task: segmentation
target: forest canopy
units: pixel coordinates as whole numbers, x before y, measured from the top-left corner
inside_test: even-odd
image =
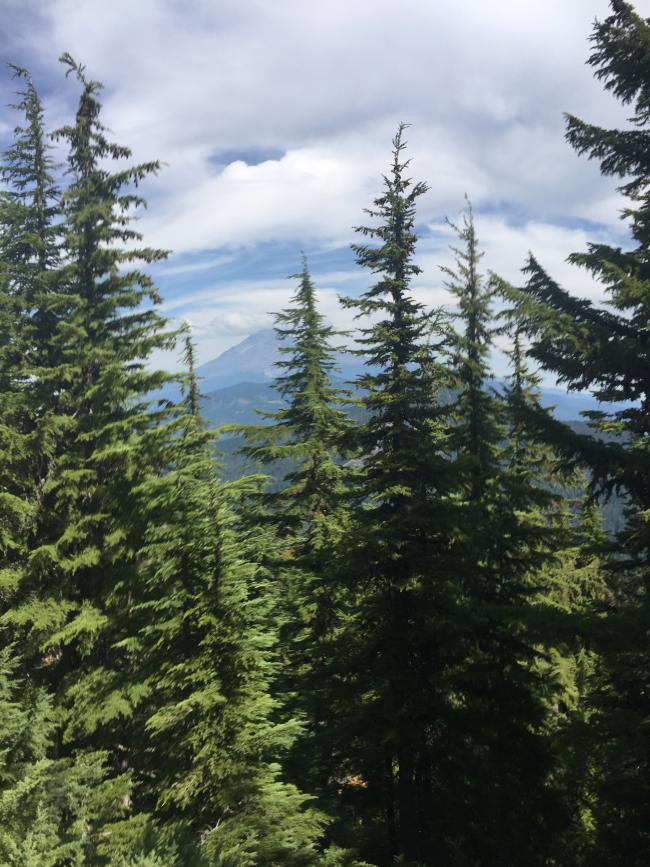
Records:
[[[455,307],[430,307],[417,298],[419,202],[435,179],[419,179],[408,149],[409,124],[398,125],[351,249],[366,287],[339,300],[357,324],[354,345],[326,319],[307,256],[297,263],[292,299],[274,318],[282,357],[274,373],[278,407],[255,423],[213,430],[207,422],[192,330],[165,318],[153,273],[169,252],[149,246],[135,223],[162,164],[136,161],[104,124],[100,85],[76,57],[61,55],[62,77],[78,89],[77,114],[51,131],[36,80],[20,65],[9,69],[18,88],[13,139],[0,161],[0,787],[0,864],[30,867],[69,865],[355,867],[501,865],[647,865],[650,861],[650,408],[647,401],[650,376],[650,25],[624,0],[611,0],[609,16],[594,23],[588,62],[605,90],[633,115],[625,129],[606,129],[567,114],[567,145],[619,180],[630,241],[624,250],[597,239],[570,259],[606,290],[606,304],[595,304],[564,288],[533,250],[515,286],[489,268],[469,198],[459,219],[451,222],[453,263],[439,263]],[[562,422],[542,405],[540,383],[545,375],[600,402],[580,427]],[[226,481],[218,451],[223,433],[233,434],[255,471]],[[625,506],[620,529],[605,529],[601,505],[614,496]],[[159,370],[153,360],[169,349],[183,353],[182,373]],[[344,383],[337,369],[343,352],[355,353],[363,372]],[[507,346],[509,373],[502,381],[492,369],[495,346]]]

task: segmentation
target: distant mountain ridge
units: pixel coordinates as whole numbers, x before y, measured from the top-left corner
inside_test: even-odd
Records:
[[[280,350],[281,344],[276,335],[274,329],[264,329],[250,335],[234,346],[226,350],[214,359],[197,367],[197,373],[201,380],[201,390],[207,394],[217,390],[245,382],[269,383],[281,372],[275,365],[285,356]],[[346,353],[341,352],[335,354],[335,361],[339,369],[338,378],[349,379],[356,377],[363,368],[363,359]]]
[[[264,329],[250,335],[212,360],[197,367],[201,390],[207,397],[205,405],[206,415],[212,424],[217,425],[231,422],[252,423],[260,419],[255,410],[272,411],[278,408],[281,403],[277,394],[271,387],[272,381],[280,371],[274,366],[283,356],[279,349],[280,344],[273,329]],[[557,388],[543,388],[542,393],[542,404],[548,407],[553,406],[555,416],[562,421],[571,421],[580,419],[582,411],[598,409],[599,405],[590,394],[567,392]],[[340,371],[333,376],[338,381],[352,380],[364,370],[363,358],[338,352],[335,360]]]
[[[214,359],[197,367],[197,373],[201,380],[201,388],[205,393],[242,382],[264,382],[273,379],[275,375],[274,364],[281,359],[278,340],[273,329],[263,329],[247,337],[239,343],[226,350]]]

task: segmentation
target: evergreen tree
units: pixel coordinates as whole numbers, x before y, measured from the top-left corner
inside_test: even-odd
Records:
[[[57,276],[59,231],[55,223],[58,210],[58,192],[53,179],[54,167],[45,142],[43,111],[37,91],[27,71],[13,66],[16,76],[26,83],[14,108],[24,116],[24,125],[16,126],[13,145],[5,152],[0,171],[7,186],[0,202],[0,312],[1,325],[0,354],[0,511],[2,515],[0,551],[3,595],[12,593],[27,555],[35,507],[48,471],[48,459],[52,438],[57,426],[56,411],[57,394],[53,382],[58,370],[51,350],[55,339],[57,310],[62,304],[62,296],[57,290]]]
[[[600,671],[600,660],[593,637],[598,623],[598,613],[606,597],[602,562],[608,545],[604,532],[600,507],[580,490],[576,499],[566,499],[557,524],[558,543],[553,560],[541,572],[540,604],[556,615],[552,618],[553,630],[548,630],[538,665],[547,686],[547,729],[554,760],[554,778],[562,795],[568,822],[563,832],[555,837],[551,850],[553,858],[559,862],[569,853],[573,864],[589,863],[589,854],[594,844],[594,814],[596,805],[593,779],[596,771],[590,733],[592,719],[591,696]]]
[[[594,48],[589,61],[606,88],[625,104],[633,104],[632,128],[607,130],[567,115],[567,138],[576,151],[599,161],[603,174],[626,178],[621,191],[630,201],[622,216],[629,220],[633,242],[628,250],[601,244],[589,244],[587,252],[572,255],[571,262],[586,269],[604,285],[609,300],[607,309],[575,297],[555,283],[532,256],[527,264],[528,283],[523,292],[514,293],[533,339],[532,355],[571,389],[590,389],[603,404],[630,401],[632,405],[591,414],[596,425],[608,438],[580,435],[558,422],[539,424],[569,462],[586,462],[592,475],[594,488],[626,491],[629,498],[628,526],[619,536],[619,552],[610,565],[608,617],[602,621],[600,634],[604,671],[590,728],[595,737],[592,747],[602,770],[596,809],[597,833],[589,864],[645,864],[650,856],[650,705],[648,642],[650,611],[648,580],[649,441],[647,324],[650,299],[648,260],[650,213],[647,198],[650,169],[645,145],[648,133],[650,94],[647,72],[650,62],[650,26],[624,0],[611,0],[612,15],[596,23],[592,38]]]
[[[30,489],[26,464],[29,450],[25,427],[25,410],[22,387],[18,374],[19,342],[19,330],[17,323],[21,305],[11,285],[3,255],[0,261],[0,584],[3,596],[14,585],[16,564],[24,554],[31,513],[28,497]],[[0,208],[7,204],[0,202]]]
[[[448,500],[450,465],[440,406],[436,401],[432,372],[438,368],[425,347],[433,320],[411,296],[410,281],[421,269],[414,263],[416,202],[427,190],[425,183],[412,183],[407,174],[403,123],[393,140],[393,160],[382,191],[368,212],[378,225],[358,227],[358,231],[378,243],[353,245],[359,264],[378,276],[375,284],[357,299],[344,299],[345,304],[358,310],[357,318],[372,320],[361,328],[360,343],[373,369],[357,380],[368,419],[359,432],[364,465],[357,497],[358,503],[347,548],[346,580],[351,609],[337,647],[336,672],[338,695],[331,709],[342,746],[337,777],[343,782],[344,801],[363,818],[368,856],[384,864],[399,852],[411,862],[427,858],[444,818],[444,740],[451,711],[445,676],[455,648],[448,629],[453,619],[454,589],[445,565],[453,505]]]
[[[561,863],[569,852],[573,863],[582,864],[593,843],[595,795],[591,783],[595,771],[589,734],[592,715],[590,699],[600,662],[593,639],[600,609],[606,597],[603,560],[610,546],[603,528],[603,517],[599,502],[586,491],[587,483],[582,473],[563,468],[557,454],[540,436],[539,420],[551,421],[550,411],[541,409],[540,375],[531,372],[526,361],[521,324],[515,310],[507,312],[514,322],[511,357],[512,373],[505,389],[509,421],[506,451],[511,465],[528,488],[529,518],[537,523],[540,541],[545,541],[545,553],[532,564],[531,578],[537,615],[533,617],[532,624],[538,651],[535,667],[545,685],[542,694],[547,710],[544,731],[552,765],[551,776],[555,793],[562,801],[565,827],[552,838],[547,858]],[[531,485],[536,493],[530,498]]]
[[[573,863],[579,864],[591,837],[592,821],[589,786],[590,757],[582,731],[589,719],[587,705],[590,687],[589,680],[597,665],[597,657],[590,648],[585,626],[592,605],[602,594],[603,583],[598,550],[603,544],[602,519],[598,505],[585,498],[585,482],[580,474],[563,471],[555,453],[539,436],[538,430],[530,424],[531,416],[549,414],[540,407],[540,376],[529,371],[523,346],[523,336],[517,323],[514,331],[511,355],[512,373],[505,390],[509,419],[507,455],[518,482],[527,490],[527,505],[515,499],[515,506],[522,509],[519,520],[529,524],[537,539],[537,556],[530,561],[530,577],[533,607],[529,633],[535,641],[534,671],[540,676],[543,687],[539,692],[545,706],[544,741],[548,755],[549,783],[556,802],[561,825],[547,842],[545,850],[548,861],[561,863],[569,852]]]
[[[140,586],[136,553],[141,542],[142,522],[136,506],[134,487],[163,468],[156,464],[156,428],[162,420],[149,410],[147,395],[165,381],[166,375],[148,370],[147,360],[153,350],[168,347],[173,340],[151,303],[159,300],[149,277],[132,263],[158,261],[165,253],[147,248],[127,249],[140,236],[129,227],[130,210],[143,202],[131,189],[157,168],[156,162],[112,172],[109,161],[129,158],[128,149],[109,143],[99,119],[98,84],[87,79],[82,69],[65,54],[62,60],[83,86],[75,123],[57,132],[69,145],[68,170],[70,181],[62,200],[63,263],[57,275],[55,295],[50,295],[48,265],[58,253],[47,220],[43,231],[50,246],[40,256],[36,240],[17,273],[33,295],[35,311],[31,317],[28,344],[34,347],[36,364],[34,392],[49,393],[42,428],[45,458],[34,474],[39,481],[28,553],[13,583],[11,599],[3,617],[33,678],[54,695],[54,712],[64,728],[55,745],[60,756],[71,755],[78,751],[106,751],[108,773],[127,782],[134,742],[129,731],[129,719],[144,696],[135,673],[137,666],[134,609]],[[30,152],[26,147],[14,163],[17,173]],[[129,837],[128,821],[110,840]],[[32,238],[26,218],[21,225],[24,236]],[[38,463],[42,453],[36,448],[30,458]],[[131,823],[134,829],[143,827],[137,816]]]
[[[258,528],[245,530],[237,520],[232,503],[248,493],[246,480],[226,486],[216,480],[211,444],[215,434],[206,432],[200,413],[200,396],[194,371],[193,348],[188,337],[185,357],[190,369],[177,436],[168,442],[167,472],[145,482],[137,490],[148,519],[144,543],[140,553],[147,596],[139,607],[147,686],[149,714],[146,724],[154,750],[142,757],[142,797],[153,799],[153,808],[165,825],[177,829],[177,838],[193,840],[195,855],[210,864],[254,865],[263,864],[317,864],[316,842],[321,834],[322,819],[297,788],[283,780],[281,761],[300,730],[296,720],[278,721],[278,702],[270,695],[277,655],[275,618],[271,607],[275,596],[255,562],[261,551]]]
[[[346,481],[351,472],[342,463],[343,455],[349,450],[350,418],[340,407],[345,397],[332,383],[331,376],[335,369],[334,329],[327,325],[317,307],[316,292],[304,257],[302,271],[294,277],[300,282],[288,308],[274,316],[284,359],[276,363],[281,372],[273,383],[284,403],[279,411],[265,414],[269,424],[246,428],[247,445],[244,452],[266,466],[290,466],[278,489],[261,493],[256,519],[271,524],[277,541],[269,546],[269,564],[278,582],[278,608],[284,612],[280,635],[285,659],[283,675],[276,685],[293,710],[306,716],[307,731],[293,749],[294,779],[300,779],[302,785],[322,796],[326,793],[331,747],[329,736],[328,642],[338,625],[341,594],[335,575],[348,527]]]
[[[277,336],[281,342],[280,350],[285,359],[276,363],[282,373],[275,378],[274,387],[286,404],[282,409],[265,415],[273,424],[246,429],[249,444],[245,452],[266,465],[282,459],[294,465],[285,476],[279,492],[272,492],[266,500],[275,504],[276,520],[292,527],[304,551],[314,553],[326,545],[331,534],[341,534],[340,517],[334,518],[342,491],[343,470],[337,458],[343,448],[348,416],[338,407],[342,402],[342,393],[330,382],[335,366],[333,340],[337,335],[317,309],[315,289],[304,257],[302,273],[293,276],[300,282],[289,308],[275,315]]]
[[[503,405],[494,392],[489,389],[487,383],[490,373],[489,365],[495,331],[492,304],[494,288],[479,271],[482,254],[479,249],[471,205],[467,199],[467,211],[460,226],[448,221],[458,238],[461,246],[451,248],[455,255],[455,266],[441,268],[448,278],[447,287],[457,300],[460,329],[455,335],[452,382],[458,395],[455,404],[456,421],[453,438],[453,445],[461,460],[466,463],[465,471],[469,480],[468,497],[470,502],[476,504],[484,497],[486,486],[494,476],[499,459],[500,444],[504,434]]]
[[[490,384],[490,359],[496,330],[492,302],[498,278],[487,281],[480,272],[481,255],[470,206],[461,226],[454,226],[460,241],[454,268],[446,268],[448,286],[458,300],[460,328],[455,341],[455,376],[454,427],[451,436],[457,465],[458,515],[462,544],[457,547],[455,573],[463,594],[463,621],[466,631],[466,661],[456,686],[465,710],[458,721],[466,743],[458,758],[459,773],[453,797],[472,806],[464,827],[454,827],[457,851],[472,863],[491,864],[546,863],[549,841],[560,820],[550,782],[552,766],[543,733],[544,712],[543,685],[535,667],[540,636],[530,628],[538,573],[553,551],[553,498],[543,484],[549,473],[544,454],[528,438],[521,422],[521,406],[538,400],[535,389],[523,365],[518,338],[514,342],[512,379],[501,396]]]
[[[0,736],[0,858],[3,864],[24,867],[61,867],[65,865],[104,864],[105,839],[119,834],[129,784],[127,779],[115,780],[107,779],[106,754],[86,753],[78,757],[57,759],[51,757],[56,735],[55,717],[49,699],[43,690],[22,681],[16,672],[17,664],[6,647],[0,653],[0,712],[4,727]]]

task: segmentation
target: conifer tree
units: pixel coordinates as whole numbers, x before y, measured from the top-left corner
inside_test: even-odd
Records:
[[[157,170],[157,162],[113,171],[109,161],[129,158],[129,150],[108,142],[99,118],[98,83],[86,79],[84,71],[66,54],[61,60],[81,83],[82,93],[75,123],[58,131],[58,136],[69,144],[68,171],[69,183],[62,200],[63,261],[56,278],[56,294],[51,295],[47,264],[58,254],[47,219],[43,231],[50,247],[34,243],[19,273],[34,275],[23,280],[33,295],[36,310],[29,327],[36,360],[34,389],[52,396],[44,405],[44,460],[36,475],[39,481],[29,552],[17,575],[9,605],[3,617],[32,676],[54,694],[54,712],[64,729],[55,746],[62,757],[79,751],[106,751],[109,776],[127,782],[134,744],[130,739],[129,719],[144,696],[137,676],[134,608],[139,592],[137,550],[141,542],[142,524],[133,491],[138,482],[164,469],[157,464],[156,429],[163,421],[149,410],[147,395],[164,381],[166,375],[148,370],[147,360],[153,350],[168,347],[173,339],[153,306],[159,300],[150,280],[134,263],[160,260],[164,252],[128,246],[140,237],[129,225],[130,211],[143,202],[131,189]],[[113,841],[130,836],[128,815],[121,834],[111,836]],[[143,827],[141,819],[131,817],[133,829]]]
[[[626,250],[600,243],[589,244],[586,252],[572,255],[571,262],[586,269],[606,288],[607,309],[571,295],[551,278],[533,256],[527,264],[528,283],[523,292],[515,294],[534,340],[532,355],[571,389],[590,389],[601,402],[632,401],[632,405],[591,414],[598,428],[609,435],[609,440],[577,434],[561,423],[539,425],[569,461],[588,464],[595,488],[624,490],[629,495],[628,526],[619,537],[619,554],[611,561],[609,614],[601,628],[604,673],[589,730],[598,734],[593,747],[603,772],[598,792],[596,841],[589,863],[644,864],[650,857],[650,694],[647,677],[650,665],[647,652],[650,611],[647,558],[650,460],[647,446],[649,439],[647,326],[650,295],[648,259],[650,213],[646,196],[650,173],[645,143],[648,135],[650,92],[647,73],[650,63],[650,26],[626,1],[612,0],[610,17],[596,22],[592,36],[593,48],[589,61],[605,88],[625,104],[633,104],[632,128],[607,130],[567,115],[567,139],[577,152],[599,161],[602,173],[626,179],[620,190],[630,200],[622,215],[629,222],[633,244]]]
[[[602,561],[609,546],[603,530],[600,506],[584,494],[582,485],[575,498],[567,498],[556,522],[556,547],[553,559],[544,567],[539,577],[539,600],[545,611],[552,614],[552,629],[547,629],[538,666],[546,683],[547,711],[546,727],[554,763],[553,776],[563,801],[567,824],[555,838],[551,850],[552,858],[559,861],[569,853],[573,864],[587,864],[594,844],[595,794],[592,781],[596,772],[590,731],[592,718],[591,697],[601,667],[593,636],[606,593]]]
[[[506,450],[519,487],[527,491],[526,502],[512,498],[521,522],[528,525],[536,541],[535,552],[529,562],[532,609],[529,634],[535,641],[534,671],[540,676],[542,688],[538,692],[545,706],[544,743],[547,752],[549,776],[547,783],[555,800],[558,820],[555,833],[549,836],[543,851],[549,862],[561,862],[569,856],[575,864],[580,863],[591,834],[592,823],[589,784],[591,765],[585,738],[580,733],[588,720],[587,705],[590,677],[597,664],[597,659],[584,635],[584,623],[595,600],[602,595],[602,575],[596,547],[603,542],[599,505],[584,499],[585,482],[580,474],[563,471],[556,455],[530,423],[531,415],[549,413],[541,408],[540,376],[529,370],[523,346],[523,334],[516,324],[511,355],[512,373],[505,391],[510,423]]]
[[[452,504],[446,500],[450,484],[447,443],[431,375],[435,367],[425,345],[433,320],[411,296],[410,282],[421,271],[414,262],[416,203],[428,188],[407,178],[403,123],[393,138],[393,159],[382,193],[367,212],[377,223],[357,230],[376,243],[353,245],[359,264],[376,276],[376,282],[357,299],[344,299],[362,321],[360,344],[376,372],[369,371],[359,379],[363,406],[370,416],[359,432],[364,465],[346,564],[351,611],[337,648],[339,695],[331,710],[345,748],[340,760],[348,807],[361,813],[369,839],[367,856],[385,863],[392,853],[413,861],[430,857],[431,842],[444,822],[442,762],[445,754],[443,743],[450,711],[444,675],[455,646],[448,633],[453,616],[454,592],[445,567]]]
[[[0,354],[0,510],[2,514],[0,552],[3,595],[11,595],[26,557],[35,506],[48,470],[48,456],[56,423],[56,388],[52,385],[57,372],[52,348],[55,340],[57,311],[62,305],[62,296],[57,290],[57,275],[59,232],[55,220],[58,210],[58,191],[53,179],[54,167],[45,142],[43,111],[37,91],[27,70],[13,66],[16,77],[26,83],[14,107],[25,119],[14,131],[14,142],[3,156],[1,172],[6,185],[0,204],[0,314],[1,324]]]
[[[324,573],[329,569],[337,545],[345,533],[345,470],[341,462],[350,428],[349,416],[340,408],[345,396],[332,384],[331,376],[335,369],[334,329],[326,323],[317,306],[315,289],[304,257],[302,272],[294,277],[300,282],[289,308],[275,315],[276,329],[283,358],[276,364],[280,371],[273,384],[285,404],[279,411],[263,414],[269,423],[244,428],[247,444],[242,450],[264,466],[282,465],[290,467],[277,488],[262,493],[257,519],[272,525],[280,543],[282,564],[276,563],[274,568],[289,581],[283,589],[293,608],[291,632],[296,637],[297,621],[310,622],[314,635],[325,630],[332,617],[334,588]]]
[[[277,412],[265,414],[272,424],[246,429],[249,445],[246,452],[262,463],[268,464],[283,459],[294,465],[285,476],[279,494],[272,493],[267,499],[278,504],[277,517],[283,524],[297,526],[302,548],[314,552],[326,545],[328,536],[342,529],[332,513],[336,510],[341,492],[343,470],[336,458],[343,448],[348,416],[339,408],[343,398],[340,391],[332,385],[331,376],[335,368],[333,339],[337,336],[334,329],[327,325],[317,307],[315,290],[305,256],[302,273],[293,276],[300,282],[289,308],[275,315],[277,336],[281,342],[280,351],[285,358],[276,363],[282,373],[275,378],[274,387],[287,404]]]
[[[0,651],[0,710],[3,726],[0,736],[0,858],[3,864],[30,867],[60,867],[64,865],[105,864],[106,840],[119,835],[129,789],[129,781],[125,778],[117,780],[107,778],[107,756],[101,752],[85,753],[77,757],[56,759],[51,756],[56,739],[56,718],[49,698],[43,690],[24,681],[17,674],[18,665],[7,647]],[[135,865],[137,853],[132,846],[130,854]]]
[[[292,750],[296,777],[311,790],[323,795],[327,789],[328,759],[332,746],[328,739],[329,697],[327,667],[329,638],[336,631],[342,599],[335,572],[348,527],[346,494],[349,471],[341,461],[349,446],[350,418],[340,407],[345,396],[330,381],[335,369],[335,332],[318,310],[315,290],[306,260],[303,256],[303,271],[294,277],[300,282],[288,308],[274,316],[283,359],[276,363],[281,372],[273,383],[285,404],[279,411],[266,414],[268,424],[245,428],[247,443],[245,452],[263,465],[275,466],[279,460],[290,467],[278,489],[262,492],[256,519],[271,524],[277,541],[269,545],[269,565],[277,579],[278,605],[284,621],[280,634],[285,659],[284,674],[276,686],[289,702],[289,707],[305,716],[308,730]]]
[[[127,774],[111,780],[107,753],[93,750],[65,758],[51,758],[60,751],[60,713],[42,687],[34,684],[55,660],[55,655],[32,639],[24,625],[48,626],[48,607],[29,584],[30,558],[41,541],[38,537],[44,499],[67,420],[58,403],[66,390],[68,373],[62,354],[63,339],[58,328],[72,309],[59,270],[61,237],[59,192],[53,177],[55,169],[46,140],[42,107],[35,85],[26,69],[11,67],[24,86],[14,107],[25,116],[14,132],[14,142],[3,156],[2,173],[7,186],[0,209],[0,256],[2,263],[2,291],[0,295],[3,324],[0,424],[3,445],[0,463],[1,493],[0,594],[5,623],[12,625],[21,651],[15,659],[3,654],[2,689],[6,727],[3,754],[6,760],[2,798],[2,863],[38,864],[103,863],[104,838],[110,837],[117,845],[131,785]]]
[[[271,695],[277,649],[276,623],[271,607],[275,597],[255,561],[261,555],[258,529],[245,529],[238,521],[231,503],[247,493],[247,480],[225,486],[216,480],[212,444],[215,434],[206,431],[200,413],[200,395],[194,371],[194,350],[188,337],[184,356],[190,369],[176,437],[168,441],[167,472],[145,482],[137,489],[148,523],[140,556],[147,596],[139,607],[145,666],[143,672],[152,687],[146,724],[154,749],[142,764],[142,798],[153,800],[152,808],[164,825],[178,829],[178,840],[188,839],[205,863],[248,865],[269,864],[317,864],[316,843],[321,834],[322,819],[296,787],[284,781],[281,761],[300,730],[296,720],[277,721],[278,703]]]
[[[515,310],[510,310],[512,338],[511,360],[512,372],[504,390],[509,421],[506,451],[509,463],[529,493],[521,517],[533,523],[537,533],[539,555],[530,561],[534,609],[532,632],[540,652],[535,661],[535,669],[541,676],[544,686],[541,694],[546,706],[546,744],[552,764],[551,775],[555,795],[561,800],[563,829],[554,836],[546,857],[559,862],[569,854],[575,864],[582,864],[593,843],[594,797],[591,781],[595,770],[588,733],[591,719],[590,698],[600,661],[592,639],[599,612],[606,595],[602,560],[610,546],[603,528],[603,517],[599,503],[588,493],[584,473],[564,469],[554,450],[540,436],[539,419],[551,420],[549,411],[541,409],[541,376],[529,370],[521,324]]]
[[[448,221],[462,246],[451,248],[455,255],[455,267],[443,267],[442,271],[448,278],[447,287],[457,300],[460,327],[454,339],[453,384],[458,394],[455,407],[456,423],[453,438],[454,446],[460,457],[467,465],[465,469],[469,481],[468,496],[470,502],[476,504],[484,496],[486,486],[494,476],[499,454],[499,443],[503,436],[503,406],[493,391],[488,388],[489,358],[496,329],[492,306],[494,287],[486,281],[479,269],[483,254],[479,249],[471,205],[467,199],[467,209],[460,226]]]
[[[30,492],[26,463],[29,448],[26,436],[24,399],[19,374],[19,330],[17,323],[21,305],[11,285],[3,258],[0,262],[0,582],[3,598],[15,582],[16,564],[24,554],[31,513],[27,497]]]
[[[455,571],[463,594],[463,619],[467,632],[466,661],[456,687],[466,708],[459,724],[464,731],[465,748],[458,757],[460,787],[456,787],[455,797],[472,804],[470,821],[455,830],[458,852],[479,863],[545,863],[547,841],[559,818],[549,783],[551,767],[543,733],[544,709],[541,679],[535,670],[536,642],[530,627],[536,575],[553,551],[551,499],[542,486],[544,476],[543,455],[527,438],[521,424],[521,406],[538,398],[523,365],[519,342],[515,338],[513,378],[501,396],[490,384],[490,357],[496,330],[492,304],[497,278],[488,281],[480,274],[480,251],[470,206],[461,226],[454,226],[462,246],[455,248],[456,267],[444,269],[449,278],[448,286],[458,299],[460,328],[455,341],[455,377],[454,428],[451,436],[456,457],[458,492],[458,516],[463,542],[457,547]]]

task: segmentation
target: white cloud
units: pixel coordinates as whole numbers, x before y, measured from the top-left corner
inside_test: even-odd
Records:
[[[246,250],[266,241],[327,250],[348,242],[379,188],[381,172],[387,169],[391,137],[399,120],[413,122],[408,134],[413,176],[432,185],[421,203],[420,218],[436,229],[419,247],[425,274],[415,284],[419,297],[435,304],[446,299],[437,265],[449,258],[439,220],[457,213],[467,191],[478,212],[478,229],[486,251],[485,264],[515,282],[529,248],[566,287],[593,298],[600,294],[583,273],[566,265],[566,255],[600,234],[605,241],[620,233],[614,180],[600,178],[597,165],[575,155],[564,140],[563,110],[605,125],[620,123],[628,113],[602,88],[585,62],[593,18],[608,15],[608,0],[519,0],[438,2],[406,0],[399,7],[391,0],[272,0],[137,0],[4,0],[10,23],[4,54],[32,68],[44,87],[49,118],[54,126],[69,118],[79,89],[73,80],[65,82],[55,57],[67,50],[88,67],[88,74],[105,82],[105,120],[119,142],[132,146],[137,159],[159,158],[167,165],[145,186],[151,205],[140,221],[147,241],[188,255],[161,267],[160,272],[188,282],[165,307],[171,315],[191,317],[203,361],[244,333],[269,323],[267,312],[285,306],[292,289],[290,281],[240,280],[226,288],[215,278],[219,266],[247,256]],[[337,309],[336,294],[363,278],[325,269],[318,277],[325,313],[345,328],[351,316]],[[253,166],[233,157],[253,149],[276,155]],[[15,122],[0,110],[0,138]],[[603,224],[596,229],[565,228],[582,220]],[[650,0],[636,0],[638,12],[650,15]]]
[[[562,110],[571,110],[607,124],[625,116],[584,65],[593,15],[607,15],[607,0],[501,0],[498,4],[467,0],[452,4],[408,0],[398,9],[391,0],[365,0],[304,3],[299,0],[225,0],[182,3],[177,0],[54,0],[46,5],[32,0],[30,27],[19,44],[52,60],[65,49],[87,64],[89,74],[106,82],[106,119],[118,139],[133,146],[138,158],[158,157],[169,165],[149,187],[153,210],[142,222],[154,242],[180,251],[291,238],[342,239],[368,202],[387,160],[390,136],[399,118],[412,121],[413,171],[432,185],[423,216],[436,219],[467,191],[477,203],[509,201],[546,220],[560,214],[614,222],[611,206],[613,183],[599,178],[597,167],[575,157],[563,140]],[[210,158],[222,151],[244,151],[252,147],[277,149],[285,156],[252,167],[237,162],[223,168]],[[637,8],[650,11],[650,0],[642,0]],[[72,100],[77,89],[70,82],[68,90]]]
[[[503,217],[479,215],[476,219],[476,228],[480,247],[484,253],[482,264],[485,270],[493,271],[515,285],[521,285],[525,279],[521,272],[530,252],[556,281],[575,294],[600,302],[603,297],[602,286],[594,281],[587,271],[567,263],[567,258],[571,253],[585,251],[588,241],[609,240],[609,232],[592,230],[588,232],[581,228],[569,228],[537,221],[530,221],[520,225],[509,224]],[[453,256],[447,245],[455,242],[455,236],[446,224],[434,224],[429,226],[431,236],[424,240],[418,260],[425,273],[417,282],[421,284],[442,265],[453,265]]]
[[[192,323],[194,336],[198,344],[200,361],[207,361],[246,335],[273,324],[272,313],[287,306],[295,290],[295,281],[290,279],[253,279],[214,284],[167,299],[162,311],[175,318],[186,316]],[[598,302],[602,300],[602,288],[583,270],[567,263],[566,258],[571,252],[583,250],[589,240],[599,240],[599,234],[579,228],[569,229],[546,223],[533,221],[518,225],[509,224],[503,217],[479,215],[476,219],[480,245],[485,254],[482,263],[484,271],[493,271],[516,285],[524,281],[520,270],[531,250],[557,282],[574,293]],[[418,247],[415,259],[423,271],[411,284],[415,298],[426,306],[454,309],[454,299],[445,287],[445,276],[441,271],[442,265],[453,266],[453,254],[449,248],[456,240],[452,230],[444,222],[429,225]],[[371,275],[363,270],[320,272],[316,269],[312,275],[318,291],[319,307],[330,322],[343,331],[355,332],[354,311],[342,309],[338,296],[361,291],[371,282]]]
[[[162,264],[153,269],[156,271],[163,271],[166,277],[185,275],[208,271],[233,262],[237,258],[232,254],[225,254],[227,255],[213,256],[196,261],[191,261],[172,265]]]
[[[274,326],[273,314],[287,307],[296,289],[296,282],[290,279],[258,280],[252,279],[214,285],[186,295],[181,299],[164,301],[162,312],[178,325],[183,320],[191,321],[193,337],[197,345],[199,364],[209,360],[245,336],[260,329]],[[339,303],[340,287],[329,285],[319,280],[317,291],[319,308],[328,321],[341,330],[354,330],[353,313],[342,308]],[[172,354],[166,357],[166,365],[176,366]],[[351,281],[360,276],[351,274]]]

